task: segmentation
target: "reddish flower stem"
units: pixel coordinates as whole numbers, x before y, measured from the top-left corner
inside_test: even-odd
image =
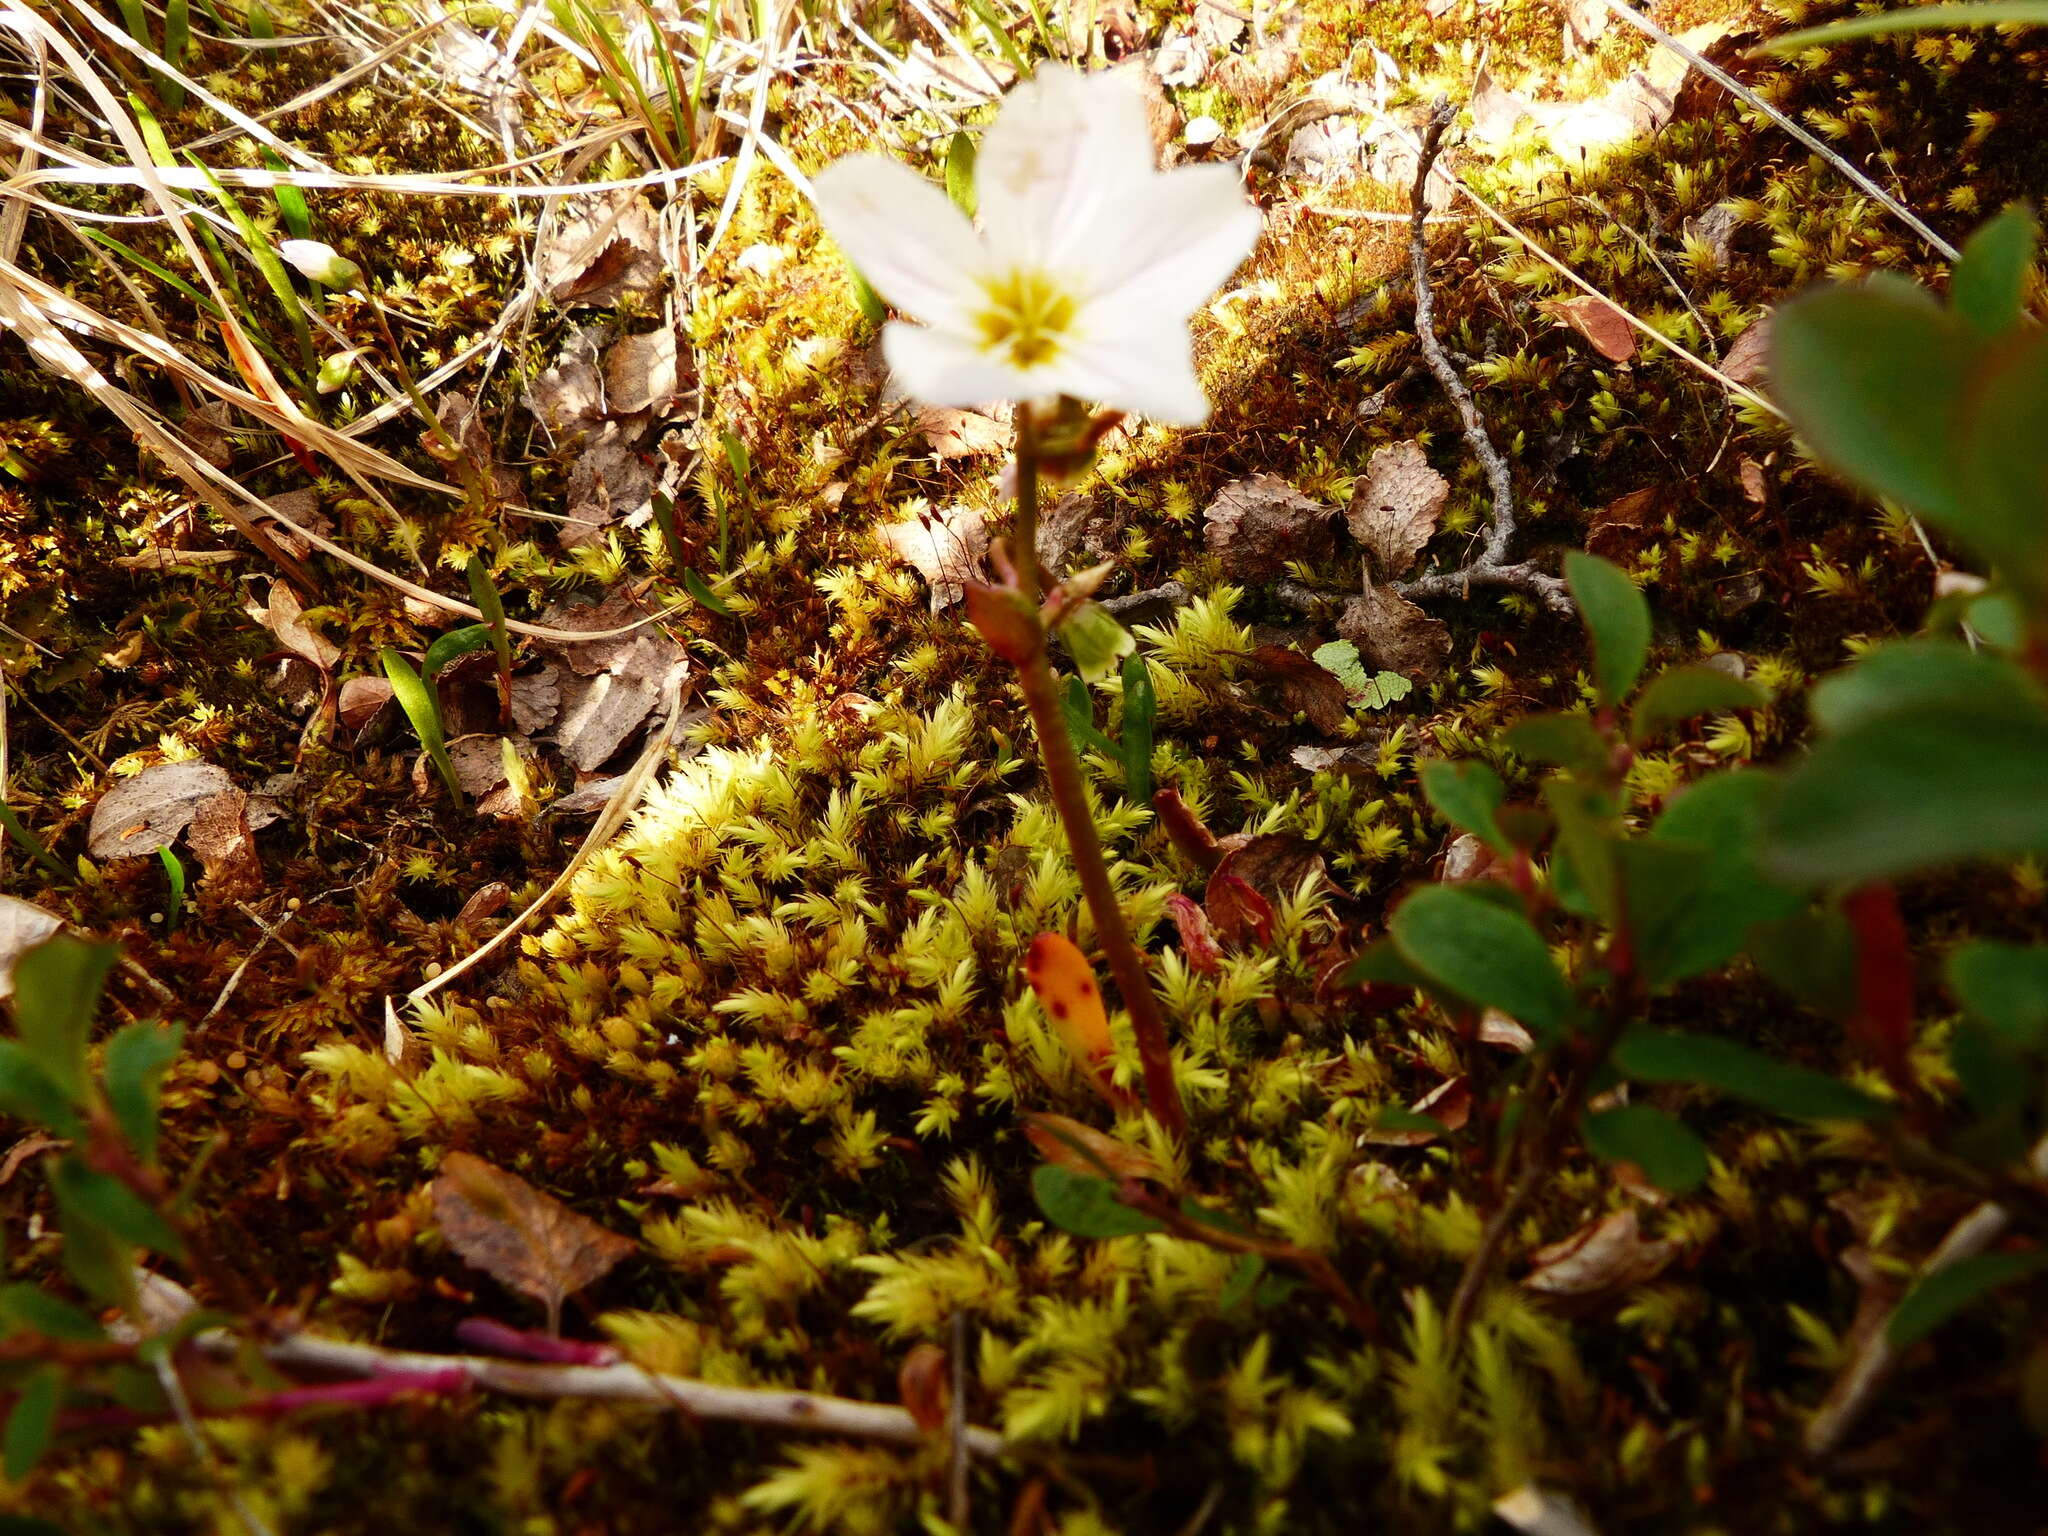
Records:
[[[1080,765],[1069,736],[1042,626],[1038,641],[1017,664],[1020,685],[1034,725],[1054,805],[1067,834],[1070,854],[1109,967],[1133,1025],[1142,1065],[1147,1109],[1177,1140],[1186,1137],[1186,1113],[1174,1076],[1166,1030],[1146,967],[1125,922],[1095,826]],[[1036,542],[1038,515],[1039,445],[1036,421],[1028,403],[1017,407],[1016,510],[1011,541],[1014,584],[1028,610],[1036,614],[1040,596]]]

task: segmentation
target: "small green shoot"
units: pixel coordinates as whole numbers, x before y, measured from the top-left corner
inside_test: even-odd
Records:
[[[166,932],[175,929],[182,912],[187,884],[185,866],[168,845],[157,848],[158,855],[165,870],[168,884],[168,897],[164,918]]]
[[[380,651],[380,663],[392,685],[394,694],[457,806],[464,805],[464,797],[447,751],[437,699],[431,687],[397,649],[386,647]],[[488,643],[487,626],[474,626],[482,633],[478,643]]]

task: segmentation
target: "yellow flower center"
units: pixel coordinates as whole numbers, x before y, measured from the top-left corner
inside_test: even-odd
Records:
[[[986,306],[974,317],[985,350],[1003,353],[1010,366],[1023,370],[1044,364],[1056,355],[1078,309],[1077,300],[1043,272],[1015,269],[983,281]]]

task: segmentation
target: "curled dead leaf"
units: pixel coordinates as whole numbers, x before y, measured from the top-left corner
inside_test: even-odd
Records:
[[[1569,298],[1545,301],[1538,308],[1561,321],[1587,340],[1602,357],[1615,362],[1627,361],[1636,354],[1636,334],[1620,310],[1606,299],[1588,295],[1579,295]]]
[[[1539,1249],[1530,1256],[1534,1267],[1522,1282],[1526,1289],[1560,1300],[1595,1301],[1622,1293],[1657,1277],[1676,1259],[1680,1246],[1676,1241],[1642,1239],[1635,1211],[1623,1209],[1588,1224],[1565,1239]]]
[[[562,1302],[593,1284],[639,1248],[637,1242],[589,1220],[521,1178],[466,1152],[449,1152],[431,1189],[436,1218],[451,1247],[474,1267],[546,1306],[549,1334],[558,1334]]]
[[[1070,1117],[1050,1113],[1036,1112],[1024,1115],[1027,1137],[1045,1161],[1075,1172],[1113,1179],[1157,1179],[1162,1172],[1148,1152],[1109,1136]]]
[[[1430,1117],[1441,1129],[1418,1126],[1388,1126],[1369,1129],[1358,1136],[1358,1145],[1412,1147],[1432,1144],[1443,1134],[1461,1129],[1469,1122],[1472,1095],[1468,1076],[1461,1075],[1447,1080],[1409,1106],[1408,1114]]]
[[[952,1397],[947,1351],[926,1341],[912,1347],[898,1368],[898,1397],[921,1431],[935,1435],[946,1426]]]

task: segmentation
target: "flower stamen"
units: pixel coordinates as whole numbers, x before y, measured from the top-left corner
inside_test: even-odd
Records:
[[[982,280],[987,305],[972,317],[985,350],[1004,353],[1009,366],[1022,370],[1042,366],[1055,358],[1079,308],[1077,299],[1042,271],[1017,268]]]

